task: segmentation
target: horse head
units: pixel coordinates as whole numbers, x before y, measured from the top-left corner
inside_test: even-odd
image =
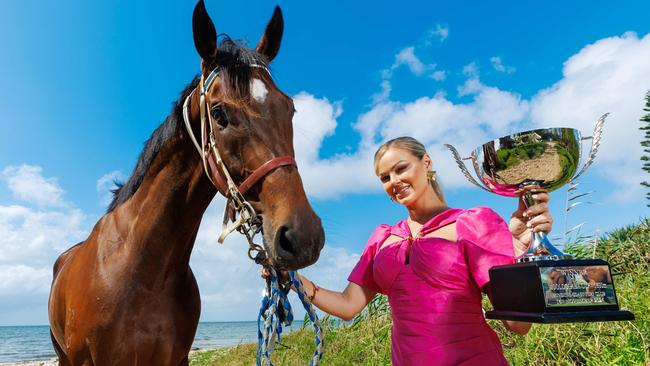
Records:
[[[262,220],[262,230],[268,264],[280,269],[297,269],[310,265],[316,261],[324,244],[324,233],[320,219],[310,206],[294,160],[292,117],[295,111],[292,99],[280,90],[274,82],[269,72],[268,65],[278,53],[283,33],[283,17],[278,6],[275,11],[255,49],[248,49],[226,37],[218,46],[216,29],[201,0],[196,5],[193,16],[193,33],[195,46],[201,58],[202,88],[205,102],[201,105],[211,126],[214,144],[222,158],[224,167],[238,187],[246,186],[242,194]],[[258,174],[258,168],[279,159],[286,163],[277,166]]]

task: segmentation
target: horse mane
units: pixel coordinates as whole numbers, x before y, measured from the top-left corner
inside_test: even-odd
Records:
[[[197,86],[199,82],[198,74],[182,91],[177,101],[173,103],[171,112],[145,143],[144,147],[130,176],[125,183],[115,181],[116,189],[112,190],[113,198],[107,210],[107,214],[124,203],[135,194],[151,164],[161,149],[171,138],[184,133],[183,108],[184,101]],[[250,83],[252,71],[256,65],[268,67],[265,57],[254,50],[247,48],[241,41],[233,41],[228,35],[221,35],[223,39],[217,48],[217,56],[209,68],[220,67],[220,77],[227,87],[222,89],[229,101],[245,107],[250,97]]]

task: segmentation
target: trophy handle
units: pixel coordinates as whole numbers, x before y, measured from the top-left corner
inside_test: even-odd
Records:
[[[478,162],[476,151],[475,150],[471,152],[470,157],[474,169],[477,175],[477,177],[479,177],[481,176],[480,169]]]
[[[602,130],[605,120],[610,113],[606,113],[598,119],[595,127],[594,132],[592,137],[582,138],[584,139],[592,139],[592,145],[589,153],[589,157],[582,168],[577,175],[574,176],[571,180],[571,182],[575,181],[578,177],[582,175],[585,171],[593,162],[595,158],[599,148],[601,140]]]
[[[486,191],[491,192],[491,190],[478,183],[471,174],[463,162],[456,148],[449,144],[444,144],[444,146],[448,148],[451,152],[459,168],[463,174],[469,182]]]

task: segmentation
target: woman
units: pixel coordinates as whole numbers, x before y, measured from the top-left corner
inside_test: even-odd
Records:
[[[364,308],[378,292],[388,295],[393,320],[392,339],[392,360],[394,365],[507,365],[498,337],[485,321],[481,303],[481,291],[490,295],[488,271],[492,266],[513,263],[516,256],[523,254],[530,240],[532,231],[550,231],[552,221],[547,210],[548,194],[540,192],[534,196],[538,204],[526,209],[521,200],[508,225],[500,216],[487,207],[478,207],[467,210],[448,208],[432,167],[431,159],[420,142],[410,137],[402,137],[387,142],[379,148],[375,155],[375,171],[390,199],[405,206],[409,216],[394,226],[380,225],[371,236],[357,264],[348,278],[349,284],[342,293],[321,288],[302,275],[306,294],[320,310],[349,321]],[[503,321],[506,328],[518,334],[526,334],[530,328],[530,323]]]

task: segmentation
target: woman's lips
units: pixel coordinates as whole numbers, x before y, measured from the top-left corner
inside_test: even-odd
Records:
[[[408,191],[410,187],[411,186],[405,185],[407,186],[403,186],[394,189],[394,195],[398,198],[402,198],[408,195]]]

